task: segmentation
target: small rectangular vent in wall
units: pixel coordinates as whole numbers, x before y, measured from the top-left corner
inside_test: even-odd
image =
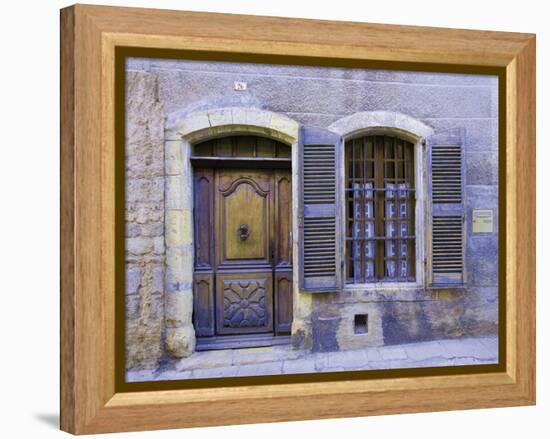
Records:
[[[356,314],[354,318],[354,333],[357,334],[364,334],[368,333],[368,314]]]

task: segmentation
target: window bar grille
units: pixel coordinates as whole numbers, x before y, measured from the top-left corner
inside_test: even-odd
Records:
[[[415,201],[413,145],[395,137],[383,136],[367,136],[360,139],[354,139],[346,143],[346,181],[346,222],[347,282],[357,283],[390,280],[411,280],[414,276],[415,256],[414,211]]]

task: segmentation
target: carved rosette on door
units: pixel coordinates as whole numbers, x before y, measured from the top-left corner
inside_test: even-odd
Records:
[[[255,161],[254,169],[238,168],[235,161],[231,166],[196,167],[194,171],[195,231],[194,321],[198,339],[197,349],[216,349],[249,346],[261,346],[288,342],[292,320],[291,210],[291,186],[290,169],[261,169],[262,160]]]

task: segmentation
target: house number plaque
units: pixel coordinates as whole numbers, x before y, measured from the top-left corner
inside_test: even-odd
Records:
[[[493,209],[473,209],[473,214],[472,212],[473,220],[472,222],[473,226],[473,233],[493,233]]]

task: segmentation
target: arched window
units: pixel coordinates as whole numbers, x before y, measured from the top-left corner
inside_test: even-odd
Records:
[[[346,240],[345,252],[346,268],[345,278],[347,283],[415,281],[415,180],[414,145],[398,137],[385,135],[369,135],[345,141]]]

